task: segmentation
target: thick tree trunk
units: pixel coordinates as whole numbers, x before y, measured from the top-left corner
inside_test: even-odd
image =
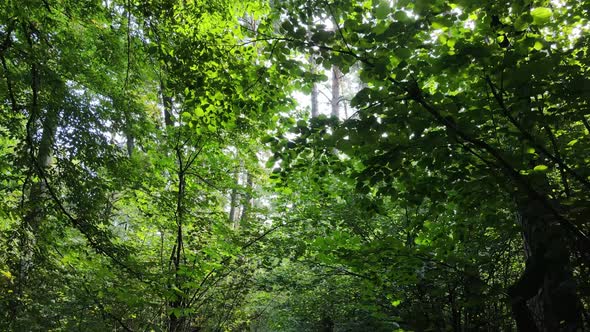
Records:
[[[243,224],[247,218],[250,210],[253,204],[252,199],[251,191],[253,187],[253,183],[251,174],[248,172],[246,172],[246,189],[247,191],[244,199],[241,216],[240,217],[240,223]]]
[[[333,332],[334,330],[334,323],[331,317],[327,315],[323,315],[321,319],[320,326],[320,331],[323,332]]]
[[[566,235],[551,213],[542,203],[523,200],[519,205],[520,222],[522,227],[527,259],[526,269],[518,281],[510,287],[509,294],[511,298],[513,314],[519,331],[543,332],[564,331],[575,331],[582,330],[582,314],[579,300],[576,293],[576,284],[570,266],[569,258],[570,254]]]
[[[135,148],[135,142],[134,138],[130,132],[131,131],[127,131],[126,136],[126,146],[127,148],[128,156],[131,157]]]
[[[449,306],[451,310],[451,316],[452,330],[455,332],[459,332],[462,330],[461,325],[461,311],[460,307],[457,303],[456,298],[456,291],[454,286],[448,285],[448,300]]]
[[[318,93],[319,93],[317,84],[313,83],[311,95],[311,114],[312,118],[318,117],[319,116],[318,99]]]
[[[31,69],[31,83],[32,97],[30,107],[30,118],[27,124],[27,148],[29,152],[32,172],[38,174],[38,180],[32,183],[27,199],[30,204],[30,208],[25,213],[19,240],[19,247],[20,255],[18,263],[18,278],[15,287],[16,298],[21,299],[29,277],[33,268],[35,242],[44,216],[44,203],[47,198],[47,190],[44,178],[52,162],[53,147],[58,126],[59,110],[50,107],[43,116],[40,99],[41,87],[41,71],[38,64],[32,64]],[[42,124],[42,134],[36,154],[34,134],[37,130],[36,125],[39,119]],[[14,321],[18,317],[21,303],[17,300],[11,305],[13,310],[11,314]]]

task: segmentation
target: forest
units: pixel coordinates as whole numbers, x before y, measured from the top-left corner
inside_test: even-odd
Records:
[[[75,331],[90,332],[307,331],[328,332],[477,331],[572,332],[590,330],[590,0],[2,0],[0,12],[0,331]]]

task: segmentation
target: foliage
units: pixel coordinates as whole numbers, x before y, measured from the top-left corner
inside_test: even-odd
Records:
[[[8,1],[0,7],[1,110],[0,114],[0,329],[10,331],[369,331],[450,331],[573,330],[588,327],[590,248],[588,216],[590,197],[588,94],[588,1],[394,1],[376,0],[200,1],[57,1]],[[340,71],[360,82],[347,104],[354,113],[348,117],[307,116],[296,93],[314,93],[313,85],[328,79],[316,66]]]

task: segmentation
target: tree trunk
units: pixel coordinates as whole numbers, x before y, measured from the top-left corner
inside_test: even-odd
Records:
[[[231,191],[230,198],[230,205],[229,218],[230,224],[235,228],[233,229],[237,229],[237,224],[236,220],[238,199],[239,174],[239,170],[236,170],[235,175],[235,181],[234,186]]]
[[[253,205],[251,191],[253,187],[253,183],[252,178],[250,172],[246,172],[246,193],[245,198],[243,204],[242,212],[240,218],[240,223],[243,224],[248,216],[250,208]]]
[[[35,145],[34,134],[37,130],[35,125],[41,116],[40,96],[41,88],[41,72],[38,64],[32,64],[31,69],[31,83],[32,97],[30,107],[30,116],[27,126],[27,142],[32,172],[37,174],[39,179],[32,183],[27,200],[32,205],[25,213],[19,240],[19,247],[20,255],[18,263],[18,278],[15,287],[16,299],[22,298],[28,278],[33,268],[34,252],[35,243],[44,214],[44,204],[47,194],[47,190],[44,178],[52,162],[53,145],[57,131],[59,111],[53,108],[49,108],[42,119],[42,133],[36,155],[35,154]],[[17,300],[11,305],[14,310],[11,314],[14,320],[18,317],[21,303]]]
[[[566,235],[549,210],[541,202],[523,200],[519,205],[519,211],[520,223],[522,227],[527,261],[525,270],[520,278],[509,290],[513,313],[519,331],[543,332],[564,331],[577,331],[582,329],[582,313],[569,260],[570,254]]]
[[[449,306],[451,310],[451,318],[452,328],[454,332],[461,332],[461,311],[459,306],[456,300],[456,290],[454,286],[448,285],[448,298]]]
[[[318,97],[319,92],[317,84],[314,80],[312,87],[311,96],[311,117],[314,118],[319,116]],[[316,74],[316,65],[314,55],[312,54],[309,59],[312,74]]]
[[[340,80],[342,75],[340,69],[336,65],[332,65],[332,86],[331,109],[331,116],[334,117],[339,118],[340,112],[339,113],[340,93]]]
[[[164,113],[164,123],[165,127],[172,127],[173,125],[173,121],[172,112],[173,106],[172,97],[171,97],[167,94],[166,87],[164,81],[164,79],[160,79],[160,93],[162,98]]]
[[[319,116],[318,101],[318,90],[317,83],[314,82],[312,87],[311,100],[311,114],[312,118],[315,118]]]
[[[320,326],[320,331],[323,332],[333,332],[334,330],[334,323],[330,316],[328,315],[323,315],[321,319]]]
[[[174,278],[169,286],[174,291],[175,295],[174,300],[170,301],[169,306],[172,311],[169,316],[169,332],[177,332],[181,331],[186,320],[182,313],[178,311],[185,307],[185,303],[181,289],[182,285],[180,271],[183,249],[183,234],[184,212],[184,207],[183,203],[185,196],[186,182],[185,173],[186,169],[183,163],[181,150],[177,147],[178,177],[178,184],[176,214],[176,221],[177,231],[175,244],[172,250],[171,260],[173,265],[173,272]]]

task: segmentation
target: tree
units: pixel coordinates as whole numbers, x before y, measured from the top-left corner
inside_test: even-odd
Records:
[[[309,42],[297,38],[297,30],[285,32],[283,37],[298,49],[319,48],[323,58],[346,71],[356,62],[362,63],[361,79],[369,86],[358,92],[352,103],[358,109],[359,119],[352,119],[333,129],[334,134],[322,139],[346,155],[360,158],[360,170],[352,173],[361,192],[374,193],[379,200],[405,192],[435,201],[458,190],[466,182],[485,180],[490,186],[483,198],[496,191],[509,196],[493,196],[517,214],[527,250],[528,266],[523,275],[509,290],[518,329],[567,330],[582,327],[580,296],[586,296],[577,285],[586,283],[573,275],[587,269],[588,225],[579,218],[587,200],[588,170],[580,156],[571,149],[584,136],[584,104],[580,98],[587,93],[582,83],[586,64],[580,57],[586,49],[587,38],[560,35],[559,31],[571,29],[583,22],[572,18],[584,7],[579,3],[571,4],[571,11],[559,6],[553,8],[519,3],[415,2],[399,1],[394,8],[384,1],[376,1],[371,8],[354,1],[340,3],[336,10],[328,2],[300,3],[293,1],[285,4],[286,8],[304,6],[305,14],[286,16],[289,26],[303,26],[298,22],[310,15],[320,17],[331,14],[343,22],[342,35],[318,28],[312,32],[319,37]],[[407,172],[407,167],[421,167],[426,175],[435,172],[438,179],[436,188],[425,192],[414,172]],[[529,306],[538,308],[535,323],[530,320]],[[375,23],[370,25],[363,22],[368,19]],[[539,291],[543,295],[531,300]]]
[[[36,1],[9,1],[0,8],[0,195],[0,329],[10,331],[145,331],[276,331],[429,331],[573,331],[588,328],[589,282],[589,233],[590,170],[588,166],[588,4],[583,1],[335,1],[173,1]],[[298,92],[311,94],[312,110],[296,108]],[[318,95],[330,100],[331,112],[319,110]]]
[[[239,22],[244,15],[265,16],[266,6],[256,2],[185,3],[169,1],[136,4],[130,1],[83,4],[57,3],[43,1],[28,3],[11,2],[1,9],[3,85],[1,93],[3,101],[2,130],[8,134],[2,152],[8,159],[2,168],[9,171],[3,191],[10,198],[2,210],[2,256],[8,264],[1,266],[5,281],[2,298],[4,330],[48,330],[52,328],[106,330],[114,327],[126,330],[161,328],[176,331],[198,326],[214,329],[230,324],[237,307],[224,306],[243,297],[248,276],[255,264],[246,264],[238,253],[250,240],[251,228],[243,228],[243,238],[231,231],[224,208],[227,190],[235,185],[224,173],[239,161],[226,157],[223,149],[233,146],[246,150],[256,145],[260,130],[269,126],[276,108],[289,106],[289,100],[276,81],[285,71],[260,59],[272,52],[272,44],[254,41],[252,32]],[[258,165],[255,153],[244,153],[253,173]]]

